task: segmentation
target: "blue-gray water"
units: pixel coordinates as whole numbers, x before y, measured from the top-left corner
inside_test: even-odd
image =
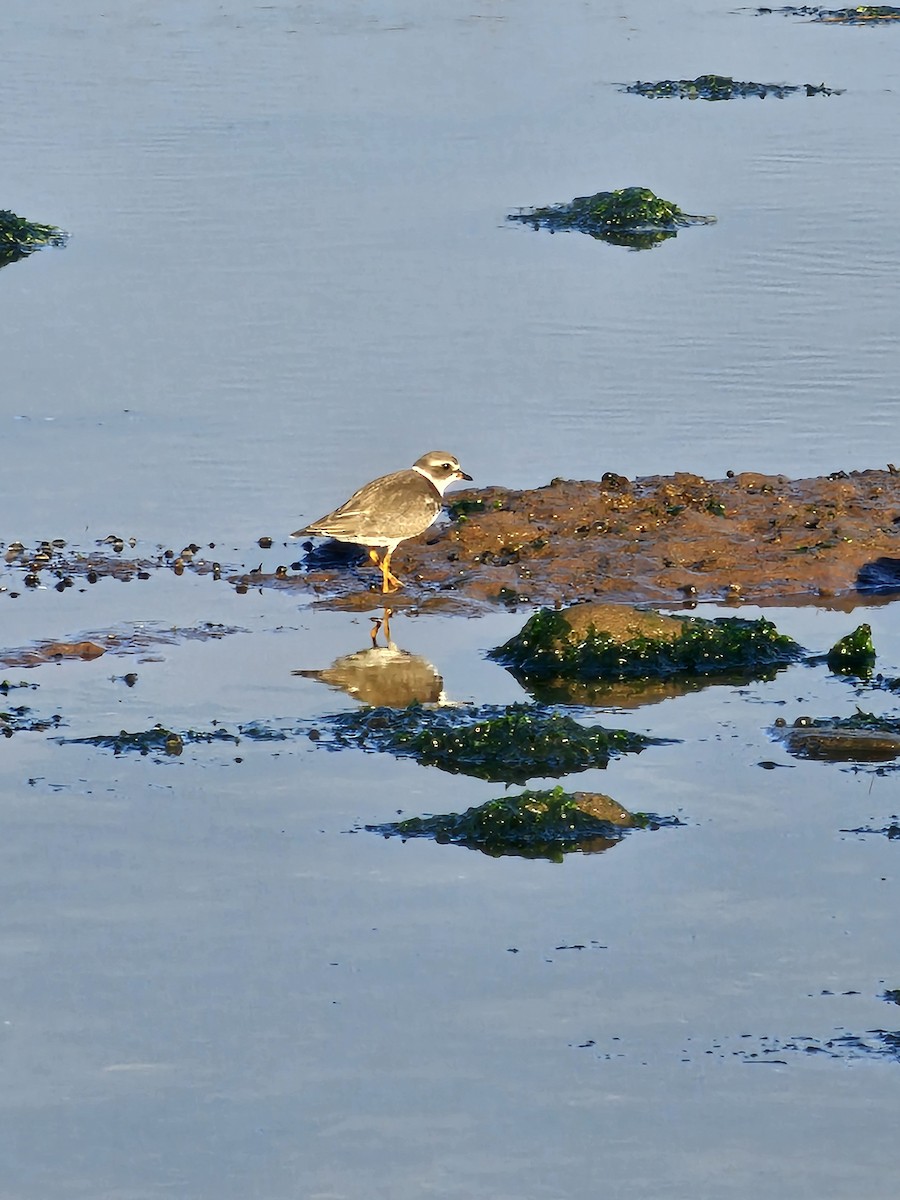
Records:
[[[284,534],[333,505],[364,479],[445,445],[482,484],[540,485],[554,476],[753,469],[812,475],[895,459],[900,267],[897,28],[832,28],[710,4],[350,3],[251,4],[5,0],[0,12],[5,156],[0,206],[71,230],[71,243],[0,271],[4,541],[61,535],[83,545],[112,531],[166,544],[215,541],[223,561],[259,562],[255,537]],[[794,1056],[784,1065],[752,1066],[732,1052],[749,1040],[894,1027],[880,992],[898,985],[896,843],[838,832],[897,813],[896,779],[789,760],[764,732],[777,714],[854,712],[853,689],[799,666],[769,685],[718,689],[605,719],[685,740],[578,779],[633,808],[680,813],[686,827],[634,836],[608,853],[548,865],[347,832],[364,823],[482,803],[499,789],[382,757],[297,745],[200,748],[164,765],[19,734],[3,743],[0,956],[2,1200],[217,1200],[638,1197],[642,1200],[893,1197],[897,1064]],[[320,715],[353,702],[295,675],[367,644],[367,619],[303,606],[290,593],[237,594],[206,579],[164,577],[0,598],[5,647],[111,627],[219,622],[241,629],[225,639],[17,672],[41,688],[9,699],[66,715],[68,734]],[[642,254],[505,224],[512,209],[636,183],[717,221]],[[524,615],[396,621],[396,641],[436,663],[452,700],[511,701],[521,690],[481,655],[520,626]],[[715,72],[748,79],[846,87],[842,97],[717,103],[653,102],[617,92],[614,83]],[[884,671],[900,673],[900,642],[891,606],[859,612],[777,611],[778,624],[816,650],[869,619]]]
[[[3,206],[74,231],[69,249],[5,271],[2,286],[7,522],[25,533],[106,531],[109,524],[163,540],[196,531],[248,536],[319,514],[353,481],[408,462],[432,445],[449,446],[481,482],[540,484],[551,478],[690,469],[715,476],[732,467],[801,474],[884,463],[895,423],[898,358],[894,315],[900,306],[900,235],[895,216],[900,69],[895,28],[840,28],[731,11],[726,2],[679,11],[668,5],[418,4],[79,4],[7,0],[3,7],[5,155]],[[635,253],[504,225],[508,210],[630,184],[646,185],[690,211],[717,215],[718,226],[688,230],[654,252]],[[842,97],[717,103],[655,102],[617,92],[612,82],[711,71],[766,81],[823,82],[848,89]]]

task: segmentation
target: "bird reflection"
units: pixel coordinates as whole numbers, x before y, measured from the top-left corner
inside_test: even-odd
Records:
[[[295,670],[292,674],[317,680],[331,687],[345,692],[366,705],[402,708],[414,703],[426,704],[442,702],[443,698],[443,681],[433,665],[423,657],[398,648],[391,638],[390,629],[391,609],[386,608],[381,616],[372,620],[371,647],[337,658],[331,666],[320,670]],[[383,633],[385,645],[378,645],[379,633]]]

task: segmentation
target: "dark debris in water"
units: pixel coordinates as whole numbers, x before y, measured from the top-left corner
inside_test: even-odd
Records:
[[[799,1054],[809,1057],[818,1056],[844,1060],[866,1058],[888,1059],[900,1062],[900,1031],[873,1029],[860,1034],[840,1031],[830,1038],[818,1038],[807,1036],[790,1037],[785,1039],[763,1036],[733,1050],[731,1054],[749,1064],[786,1062],[785,1056]]]
[[[746,1033],[698,1043],[698,1039],[688,1036],[681,1049],[680,1060],[684,1063],[708,1061],[713,1058],[734,1060],[749,1065],[786,1066],[798,1056],[846,1061],[862,1059],[876,1059],[900,1062],[900,1031],[875,1028],[857,1034],[838,1026],[832,1036],[818,1037],[805,1034],[784,1037]],[[628,1051],[620,1039],[614,1037],[615,1047],[599,1056],[607,1059],[628,1057]],[[598,1040],[591,1038],[577,1044],[577,1048],[595,1050],[598,1046]]]
[[[807,1035],[800,1035],[787,1037],[742,1035],[739,1039],[721,1039],[703,1052],[707,1056],[730,1057],[751,1065],[786,1065],[792,1056],[800,1055],[809,1058],[817,1057],[841,1060],[853,1060],[865,1058],[886,1059],[900,1062],[900,1032],[881,1029],[871,1029],[861,1033],[851,1033],[839,1027],[834,1036],[821,1038]]]
[[[43,717],[36,714],[28,706],[13,706],[6,710],[0,712],[0,736],[8,738],[19,732],[44,732],[51,729],[56,729],[64,724],[61,715],[55,714],[49,717]]]
[[[634,249],[651,248],[667,238],[675,236],[680,229],[692,225],[714,223],[715,217],[688,215],[676,205],[657,196],[649,188],[629,187],[577,198],[567,203],[521,210],[508,214],[507,220],[528,224],[535,230],[542,228],[554,232],[575,230],[600,240]]]
[[[676,818],[644,813],[630,813],[609,797],[598,793],[569,793],[558,787],[544,791],[527,791],[493,800],[464,812],[412,818],[378,825],[367,825],[365,829],[385,837],[426,838],[476,849],[492,857],[509,856],[548,859],[559,863],[567,853],[598,853],[615,845],[630,831],[683,824]]]
[[[775,13],[784,15],[805,17],[818,22],[851,25],[876,24],[900,20],[900,8],[892,6],[858,6],[833,10],[815,6],[783,6],[778,8],[768,7],[761,7],[756,10],[758,15],[767,15]]]
[[[671,98],[714,101],[728,100],[736,98],[755,98],[764,99],[770,96],[780,99],[803,92],[806,96],[828,96],[842,94],[843,89],[832,89],[823,84],[817,85],[808,84],[796,85],[736,81],[730,77],[708,74],[692,80],[665,80],[654,82],[638,82],[622,86],[622,91],[653,99],[667,99]]]
[[[57,739],[61,745],[87,745],[111,751],[117,755],[135,753],[142,756],[164,754],[169,757],[179,757],[187,746],[215,744],[239,745],[244,741],[256,743],[282,743],[292,741],[317,742],[321,736],[315,723],[275,719],[271,720],[253,720],[236,725],[234,731],[212,720],[208,729],[175,730],[159,723],[148,729],[136,731],[121,730],[117,733]]]
[[[3,559],[10,572],[21,572],[26,588],[53,587],[61,593],[81,580],[93,585],[108,577],[123,582],[149,579],[154,571],[166,569],[179,576],[189,569],[201,573],[211,573],[217,578],[221,570],[220,564],[207,558],[198,544],[192,542],[178,551],[171,548],[158,547],[153,553],[139,553],[137,538],[110,534],[96,541],[91,549],[71,548],[63,538],[41,539],[30,547],[19,541],[12,541],[6,546]]]
[[[159,646],[170,646],[189,641],[217,640],[242,630],[212,622],[203,622],[189,627],[171,627],[147,623],[91,632],[74,641],[48,639],[28,646],[0,649],[0,667],[30,668],[67,659],[93,660],[106,654],[125,655],[138,653]]]
[[[414,705],[402,710],[379,707],[338,714],[325,720],[328,736],[320,735],[321,745],[333,750],[350,746],[414,758],[422,765],[435,766],[444,771],[465,774],[493,782],[524,783],[533,778],[554,778],[588,769],[605,767],[613,755],[638,752],[661,740],[628,731],[583,725],[569,716],[538,705],[516,704],[507,707],[493,706],[430,708]]]
[[[24,681],[14,682],[5,679],[0,682],[0,695],[6,696],[11,691],[18,689],[27,689],[34,690],[38,688],[39,684]]]
[[[293,737],[309,737],[308,727],[300,729],[274,723],[268,724],[262,721],[252,721],[238,726],[240,736],[254,742],[281,742],[286,741]]]
[[[870,835],[872,834],[886,837],[890,840],[900,840],[900,820],[895,814],[891,819],[889,824],[880,828],[876,828],[869,826],[853,828],[854,829],[843,829],[839,832],[860,835]]]
[[[100,735],[59,739],[61,744],[88,745],[113,751],[115,755],[134,753],[144,756],[163,753],[171,757],[177,757],[181,755],[186,745],[217,742],[239,743],[240,738],[224,729],[175,731],[158,724],[148,730],[133,732],[122,730],[118,734]]]

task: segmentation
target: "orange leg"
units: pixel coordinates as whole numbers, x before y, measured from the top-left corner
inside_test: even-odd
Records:
[[[386,584],[390,584],[391,588],[385,587],[384,591],[395,590],[404,586],[401,580],[394,575],[390,570],[390,563],[392,552],[389,550],[382,561],[381,566]]]
[[[381,570],[383,581],[383,585],[382,590],[384,594],[398,589],[403,586],[402,582],[390,571],[389,563],[390,564],[391,553],[389,550],[381,559],[375,549],[369,549],[368,555],[370,559]]]

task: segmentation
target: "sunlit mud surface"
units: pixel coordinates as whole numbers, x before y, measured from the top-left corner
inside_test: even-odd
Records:
[[[400,574],[411,582],[409,593],[434,606],[445,601],[514,604],[568,602],[593,598],[623,602],[646,601],[672,606],[690,599],[765,602],[796,602],[899,589],[897,559],[900,552],[900,475],[891,468],[801,480],[747,473],[713,482],[686,473],[631,481],[612,475],[597,483],[560,480],[527,492],[492,488],[458,494],[449,501],[454,520],[416,542],[404,543],[395,558]],[[316,591],[333,590],[343,597],[365,585],[372,573],[352,567],[348,573],[317,569],[315,556],[306,580]]]
[[[900,592],[900,474],[893,467],[801,480],[747,473],[713,482],[685,473],[633,481],[608,475],[601,482],[556,480],[542,488],[522,492],[491,488],[458,493],[449,500],[450,521],[402,545],[393,559],[405,587],[390,597],[393,606],[472,612],[485,604],[511,606],[597,599],[677,606],[693,600],[724,600],[730,603],[790,603]],[[49,540],[28,548],[16,542],[6,549],[7,574],[0,586],[14,598],[30,587],[53,586],[60,592],[82,580],[93,586],[102,578],[145,581],[155,571],[206,573],[239,589],[278,587],[332,601],[339,607],[367,609],[379,578],[361,549],[335,543],[285,542],[261,535],[257,563],[235,563],[233,553],[209,543],[143,552],[136,542],[112,535],[88,549]]]

